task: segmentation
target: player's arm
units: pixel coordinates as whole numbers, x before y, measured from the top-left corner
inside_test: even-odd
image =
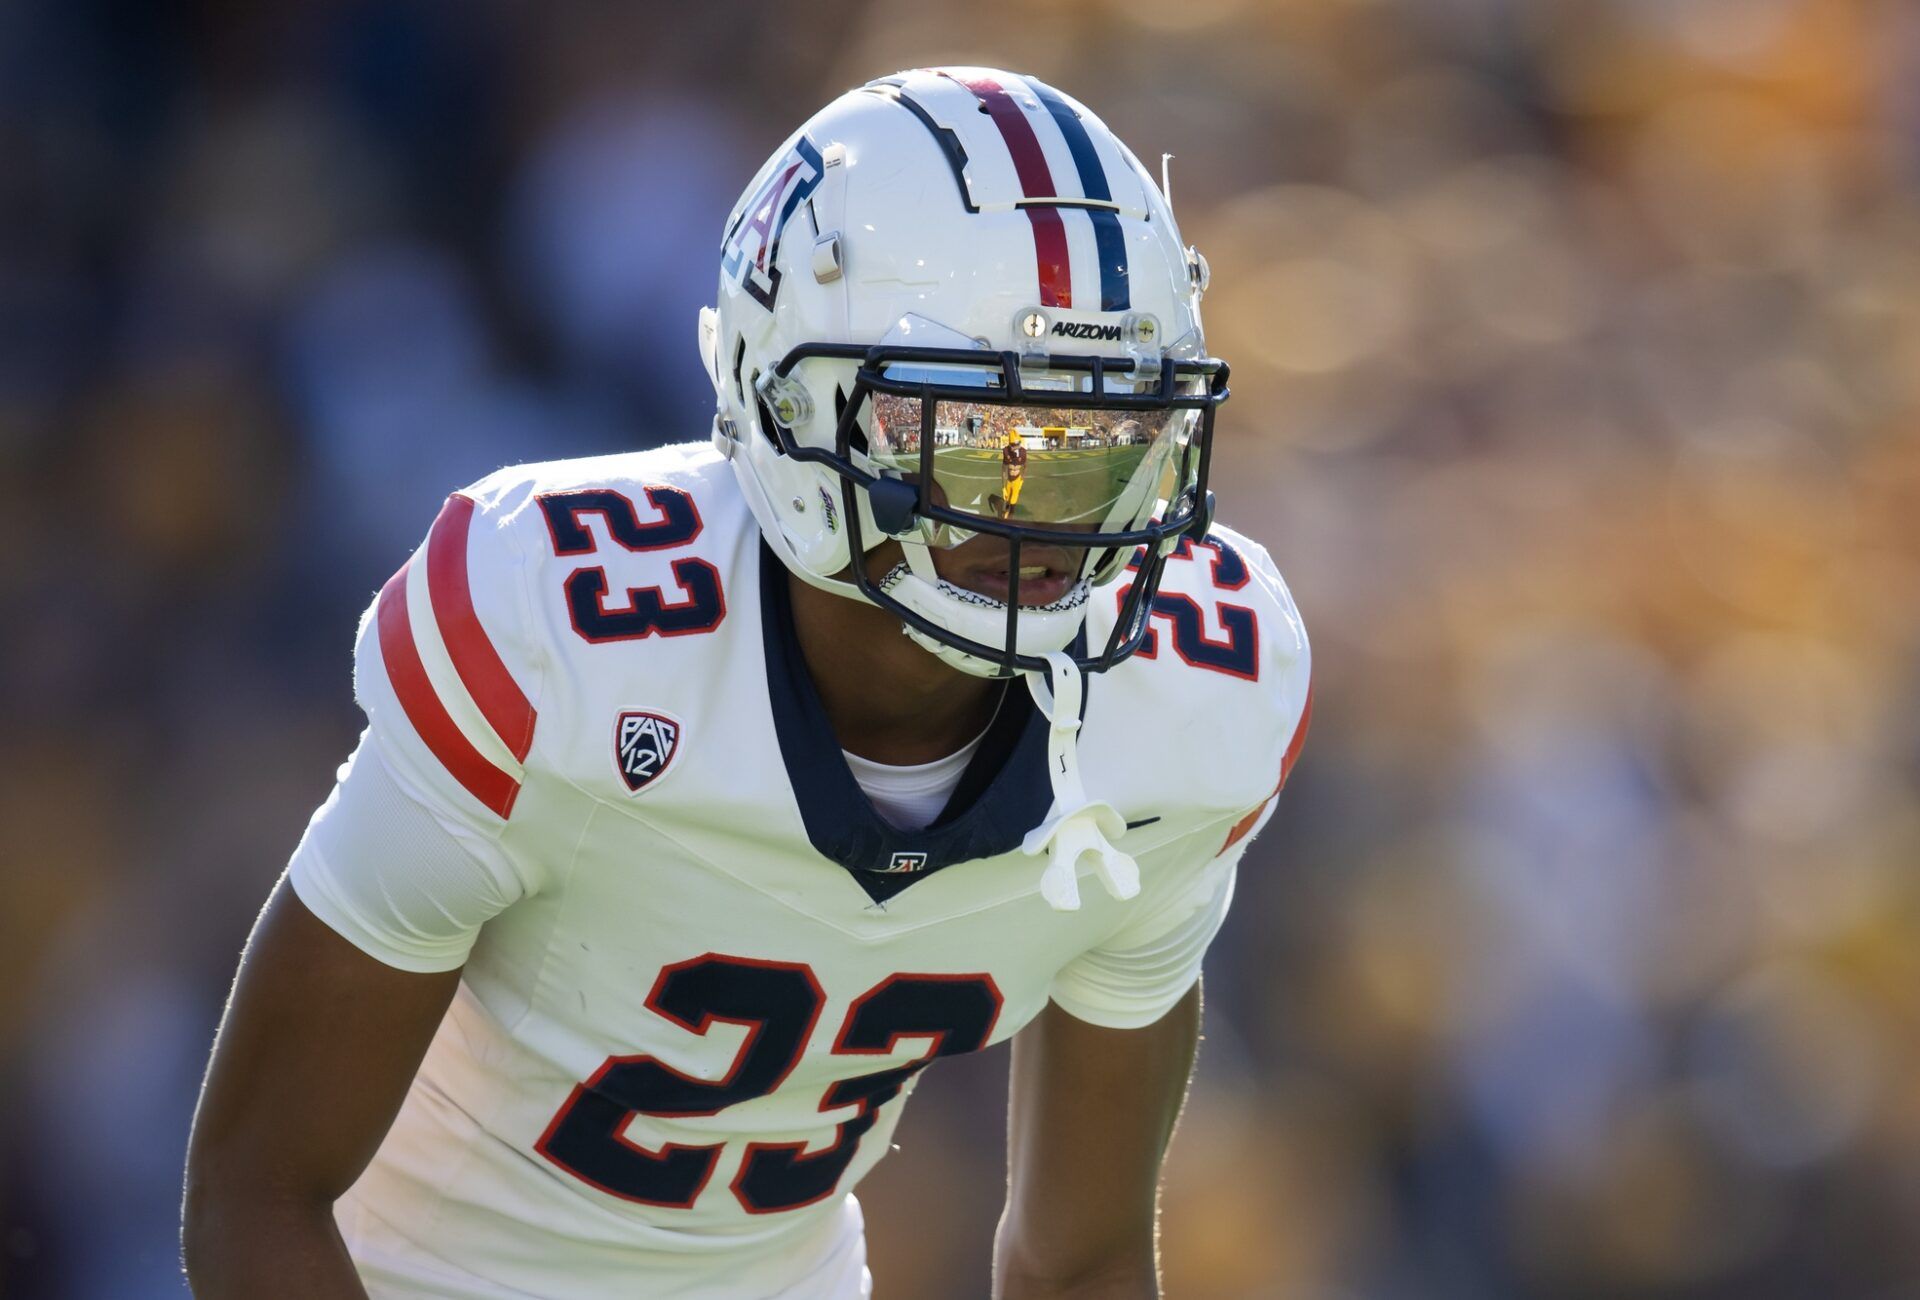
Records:
[[[1070,963],[1054,979],[1049,1006],[1013,1039],[1009,1131],[1009,1195],[996,1240],[997,1300],[1127,1300],[1158,1296],[1155,1215],[1161,1163],[1183,1100],[1199,1036],[1201,959],[1229,909],[1243,840],[1218,853],[1224,830],[1203,831],[1195,861],[1149,879],[1120,930]]]
[[[316,813],[249,941],[213,1054],[190,1145],[182,1237],[188,1274],[199,1296],[361,1296],[346,1244],[334,1225],[333,1204],[361,1175],[385,1137],[458,984],[461,971],[484,923],[542,886],[543,875],[503,846],[504,833],[526,777],[541,670],[516,617],[523,576],[498,510],[457,494],[437,518],[425,544],[384,588],[362,622],[355,654],[355,692],[370,724],[331,796]]]
[[[283,880],[274,891],[249,940],[218,1037],[193,1128],[187,1168],[183,1242],[189,1282],[200,1300],[271,1295],[296,1300],[365,1296],[333,1219],[333,1204],[358,1178],[384,1137],[459,981],[459,970],[419,973],[396,969],[370,957],[313,915]]]
[[[1187,866],[1161,873],[1128,905],[1130,916],[1117,932],[1067,965],[1054,980],[1049,1007],[1014,1039],[1009,1134],[1009,1195],[996,1242],[997,1300],[1115,1300],[1158,1296],[1155,1226],[1160,1167],[1186,1092],[1198,1040],[1201,960],[1230,908],[1239,860],[1277,805],[1279,789],[1234,824],[1197,832]],[[1305,665],[1287,696],[1289,723],[1278,783],[1283,786],[1307,730],[1309,690]]]
[[[1158,1296],[1155,1226],[1160,1166],[1186,1091],[1198,1040],[1201,959],[1228,912],[1239,859],[1274,809],[1307,733],[1311,696],[1311,658],[1304,627],[1266,551],[1242,539],[1210,537],[1206,544],[1219,558],[1208,570],[1215,584],[1260,612],[1252,689],[1232,701],[1244,735],[1265,744],[1267,760],[1245,768],[1276,773],[1274,789],[1235,821],[1196,830],[1174,865],[1146,881],[1118,930],[1068,964],[1055,978],[1049,1007],[1014,1039],[1011,1087],[1008,1200],[996,1240],[995,1293],[999,1300],[1099,1300]]]
[[[1121,1029],[1093,1026],[1052,1003],[1014,1039],[1009,1130],[1009,1196],[996,1239],[995,1294],[1000,1300],[1127,1300],[1158,1295],[1155,1228],[1160,1165],[1182,1104],[1195,1054],[1200,1018],[1200,991],[1197,982],[1166,1014],[1143,1028]]]

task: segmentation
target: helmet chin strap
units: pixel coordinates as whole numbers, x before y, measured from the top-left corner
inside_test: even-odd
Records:
[[[904,560],[882,577],[880,587],[906,607],[966,639],[988,646],[1000,643],[1006,632],[1006,607],[1002,601],[961,588],[941,577],[925,544],[903,541]],[[1085,620],[1092,587],[1084,578],[1054,605],[1023,608],[1018,616],[1016,650],[1021,654],[1037,656],[1064,649],[1074,640]],[[1010,675],[999,663],[974,655],[909,626],[902,625],[905,635],[952,667],[975,676],[1001,678]]]
[[[1054,799],[1046,819],[1026,836],[1021,850],[1029,856],[1050,855],[1041,880],[1041,895],[1055,910],[1072,911],[1081,906],[1077,879],[1082,861],[1089,862],[1111,896],[1123,901],[1140,893],[1139,873],[1135,860],[1112,844],[1127,830],[1125,820],[1109,802],[1088,800],[1078,769],[1077,744],[1085,682],[1073,658],[1060,651],[1047,652],[1048,673],[1028,673],[1028,685],[1036,705],[1049,720],[1048,765]]]

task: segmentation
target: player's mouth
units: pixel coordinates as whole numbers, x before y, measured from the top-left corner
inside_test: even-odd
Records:
[[[1064,549],[1056,547],[1028,548],[1018,572],[1018,601],[1022,607],[1050,605],[1064,598],[1078,580],[1078,566],[1070,563]],[[1010,570],[1003,557],[999,560],[969,566],[961,574],[949,576],[949,580],[963,587],[1005,602],[1013,588]]]

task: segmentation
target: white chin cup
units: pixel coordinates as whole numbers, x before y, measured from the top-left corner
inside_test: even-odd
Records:
[[[1005,645],[1007,606],[1003,601],[959,587],[937,575],[926,546],[904,542],[907,563],[894,566],[880,581],[880,588],[911,611],[962,638],[989,646]],[[1079,632],[1088,613],[1091,584],[1082,578],[1055,604],[1022,608],[1018,614],[1015,649],[1021,655],[1039,657],[1064,650]],[[981,677],[1004,677],[1007,671],[999,664],[962,651],[908,625],[904,629],[911,639],[957,670]]]

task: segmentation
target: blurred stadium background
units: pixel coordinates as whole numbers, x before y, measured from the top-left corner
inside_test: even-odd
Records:
[[[347,676],[354,617],[425,529],[443,493],[499,464],[703,436],[709,396],[693,347],[724,215],[753,168],[791,126],[841,88],[906,65],[969,60],[1032,70],[1088,101],[1146,158],[1171,150],[1177,210],[1214,269],[1209,332],[1236,369],[1219,452],[1224,517],[1271,543],[1315,634],[1319,722],[1280,817],[1255,848],[1209,974],[1208,1044],[1169,1180],[1165,1256],[1173,1296],[1389,1300],[1573,1297],[1878,1298],[1920,1293],[1920,209],[1920,10],[1902,0],[1094,0],[528,5],[499,0],[4,0],[0,17],[0,1294],[25,1298],[177,1296],[176,1209],[188,1113],[238,942],[358,729]],[[864,1189],[881,1296],[980,1297],[1000,1190],[1002,1057],[935,1069],[901,1130],[901,1151]]]

